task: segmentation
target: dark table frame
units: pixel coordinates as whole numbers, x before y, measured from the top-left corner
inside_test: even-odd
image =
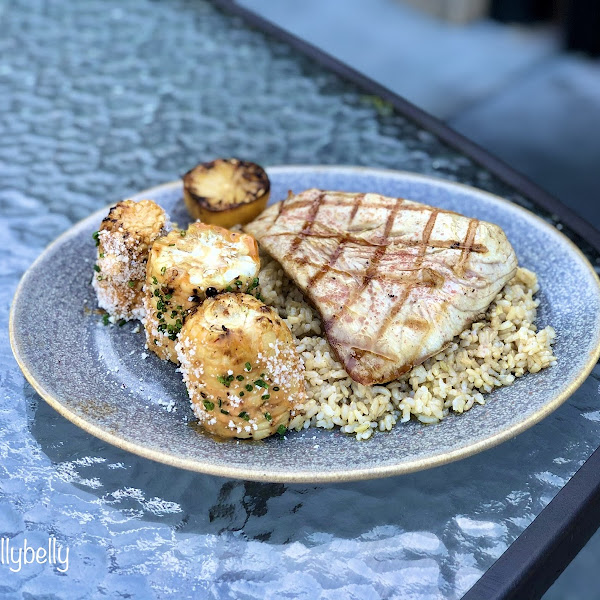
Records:
[[[463,600],[537,600],[543,595],[600,526],[600,449],[599,447],[533,521],[463,597]],[[496,157],[413,104],[321,50],[277,26],[255,13],[239,5],[233,0],[212,0],[216,5],[226,12],[241,17],[251,26],[291,46],[316,62],[363,89],[368,94],[378,96],[392,105],[398,113],[410,119],[477,163],[563,223],[600,253],[600,232],[562,203]]]

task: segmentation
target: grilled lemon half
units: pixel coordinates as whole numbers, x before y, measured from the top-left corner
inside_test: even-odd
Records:
[[[237,224],[245,224],[251,221],[265,209],[270,193],[270,181],[263,168],[254,163],[232,158],[230,159],[219,159],[198,165],[183,175],[184,201],[192,217],[208,224],[214,224],[229,228]]]

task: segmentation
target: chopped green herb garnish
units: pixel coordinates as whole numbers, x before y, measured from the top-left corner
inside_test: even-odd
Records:
[[[159,289],[155,289],[153,294],[154,294],[155,297],[159,297],[160,295],[160,291]]]
[[[279,391],[281,389],[277,386],[275,386],[271,389],[275,392]]]
[[[212,411],[214,408],[214,403],[208,400],[204,400],[203,404],[204,404],[205,409],[208,411]]]
[[[109,324],[110,320],[109,320],[110,318],[108,313],[105,313],[102,318],[103,323],[105,326]]]
[[[235,283],[235,284],[239,289],[242,285],[242,282],[238,279],[236,279],[234,283]]]
[[[226,410],[222,409],[219,411],[223,414],[227,415],[231,414]]]
[[[125,319],[120,319],[117,323],[118,326],[121,327],[125,325],[126,321]]]
[[[260,293],[256,295],[256,298],[261,301],[264,301],[264,299],[261,295]]]
[[[99,280],[99,281],[103,280],[103,276],[100,274],[98,275],[97,276],[97,280]]]
[[[255,277],[252,282],[248,288],[248,291],[250,291],[257,287],[259,284],[259,278]]]
[[[234,289],[230,286],[227,286],[225,289],[226,292],[232,292],[233,290]]]
[[[166,266],[163,266],[161,269],[161,275],[164,275],[166,271]]]
[[[250,416],[247,412],[243,411],[241,412],[240,412],[238,416],[246,421],[248,421],[250,420]]]
[[[156,277],[154,276],[153,275],[152,280],[154,285],[157,285],[158,283],[158,281]]]
[[[281,424],[282,425],[279,425],[277,429],[277,433],[281,436],[283,436],[287,431],[287,429],[285,425]]]
[[[253,390],[253,386],[251,384],[247,384],[245,387],[246,390],[249,391],[249,392]]]
[[[240,375],[237,375],[236,378],[238,381],[242,381],[244,380],[244,376]]]
[[[270,413],[266,412],[264,415],[267,421],[271,422],[272,420],[272,415],[271,417]]]
[[[254,382],[254,384],[255,386],[265,388],[263,389],[267,389],[268,387],[268,385],[264,380],[260,379],[259,379]]]
[[[136,286],[136,282],[132,280],[131,279],[128,283],[128,285],[130,288],[134,288]]]
[[[220,383],[226,387],[229,387],[231,381],[229,378],[229,376],[224,376],[220,375],[216,377],[219,382]]]
[[[238,395],[240,396],[238,397],[243,397],[245,395],[244,391],[240,391]]]
[[[246,362],[244,367],[247,372],[251,371],[251,367],[252,368],[250,363],[248,362]]]
[[[105,254],[103,253],[99,253],[99,258],[104,258],[105,256]]]
[[[262,401],[263,400],[266,400],[270,399],[270,395],[269,394],[265,394],[261,396]]]
[[[172,296],[172,295],[170,292],[169,294],[165,294],[164,298],[167,300],[170,300]]]
[[[172,243],[168,245],[170,246],[168,247],[172,247],[176,245],[177,244]]]
[[[99,246],[99,231],[95,231],[92,235],[92,237],[95,241],[96,246]]]
[[[101,270],[99,266],[100,265],[95,264],[94,266],[94,270],[97,272],[100,272]]]
[[[181,237],[185,237],[187,232],[185,230],[181,230],[183,231],[180,231],[180,235]]]

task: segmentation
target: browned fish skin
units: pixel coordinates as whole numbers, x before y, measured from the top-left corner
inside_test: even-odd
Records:
[[[517,270],[517,258],[502,229],[495,225],[415,202],[373,194],[355,194],[311,189],[271,206],[245,228],[280,264],[320,312],[328,342],[354,381],[369,385],[393,380],[438,352],[489,306],[492,300]]]

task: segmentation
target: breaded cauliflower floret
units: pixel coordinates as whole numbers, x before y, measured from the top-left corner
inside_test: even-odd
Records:
[[[260,263],[256,241],[250,235],[230,231],[219,226],[194,223],[186,230],[174,231],[156,240],[151,250],[147,266],[144,304],[146,315],[144,322],[148,347],[161,358],[177,362],[175,343],[188,311],[208,297],[213,296],[225,290],[244,292],[257,286]]]
[[[98,305],[109,313],[111,320],[143,318],[143,289],[149,250],[155,239],[167,233],[170,228],[169,219],[164,210],[150,199],[137,202],[126,200],[115,205],[104,219],[95,237],[98,247],[98,255],[93,283],[98,299]]]
[[[182,329],[176,348],[193,410],[201,425],[209,432],[223,438],[248,438],[261,439],[278,432],[284,434],[292,416],[301,410],[306,399],[303,362],[297,351],[290,330],[274,309],[248,294],[225,293],[205,301],[188,317]]]

